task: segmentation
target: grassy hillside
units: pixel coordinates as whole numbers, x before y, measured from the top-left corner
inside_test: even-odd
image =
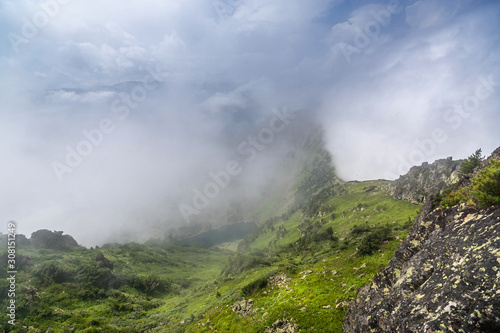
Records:
[[[212,328],[220,332],[261,332],[279,319],[294,320],[295,326],[306,332],[340,332],[347,305],[356,295],[358,288],[370,282],[373,277],[390,259],[401,239],[405,237],[409,219],[413,219],[419,207],[404,201],[395,200],[382,190],[383,181],[368,182],[352,182],[344,184],[343,194],[330,197],[319,206],[316,215],[305,214],[300,210],[280,218],[271,219],[240,243],[240,252],[181,244],[173,240],[143,244],[111,244],[98,249],[73,248],[69,250],[42,249],[31,246],[18,247],[18,259],[24,263],[18,274],[17,321],[20,325],[12,331],[46,332],[50,328],[57,332],[142,332],[211,332]],[[234,305],[244,299],[253,299],[251,307],[233,311]],[[6,294],[5,270],[2,268],[2,295]],[[4,329],[11,328],[4,317],[0,323]]]
[[[183,318],[210,306],[217,299],[199,291],[205,288],[207,283],[217,278],[231,252],[181,244],[174,242],[159,242],[144,245],[133,243],[108,245],[100,249],[75,248],[62,250],[27,247],[18,247],[17,260],[20,265],[17,276],[17,325],[14,330],[7,322],[7,316],[2,316],[0,324],[4,330],[18,332],[46,332],[51,328],[56,332],[137,332],[167,325],[171,321],[180,322]],[[6,272],[1,269],[1,296],[7,295]],[[2,307],[6,301],[2,298]]]
[[[331,198],[321,205],[317,215],[306,218],[300,210],[286,219],[276,219],[265,224],[260,230],[246,238],[243,242],[248,244],[250,252],[235,254],[217,281],[220,302],[205,314],[186,325],[186,332],[211,332],[213,328],[219,332],[263,332],[266,327],[270,327],[279,319],[292,319],[302,332],[341,332],[342,320],[348,304],[356,295],[357,289],[370,282],[375,274],[388,263],[399,243],[407,236],[407,229],[413,221],[420,207],[407,202],[394,199],[382,190],[383,181],[368,182],[353,182],[345,184],[345,194]],[[254,300],[251,309],[242,312],[234,311],[232,307],[241,299]]]
[[[416,216],[421,206],[393,198],[387,191],[387,181],[343,182],[337,178],[329,154],[324,148],[320,131],[312,131],[294,142],[295,151],[284,165],[286,177],[279,177],[276,184],[270,183],[261,204],[253,214],[259,226],[242,240],[223,243],[211,248],[183,244],[173,237],[160,241],[150,241],[146,243],[110,244],[94,249],[79,248],[73,239],[59,232],[39,231],[31,241],[19,236],[17,251],[18,257],[16,327],[9,325],[7,315],[0,318],[0,328],[5,331],[24,332],[132,332],[264,332],[266,328],[287,326],[301,332],[340,332],[349,302],[353,300],[359,288],[368,283],[388,262]],[[1,256],[0,283],[0,306],[7,306],[6,253]]]

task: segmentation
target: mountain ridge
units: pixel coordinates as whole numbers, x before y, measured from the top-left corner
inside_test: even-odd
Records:
[[[361,289],[344,320],[343,331],[347,333],[356,332],[442,332],[447,331],[458,332],[498,332],[500,328],[500,272],[499,260],[500,236],[500,206],[475,207],[465,202],[449,208],[441,208],[437,202],[438,197],[431,196],[427,200],[407,238],[398,248],[386,268],[375,276],[374,281]],[[455,187],[455,191],[470,185],[472,181],[500,157],[499,147],[469,175],[465,175]],[[494,187],[488,188],[500,196],[500,170],[495,169],[493,176],[496,177]]]
[[[376,311],[376,304],[369,310],[358,308],[356,304],[375,279],[377,285],[386,280],[393,284],[408,271],[401,268],[406,260],[416,257],[428,240],[439,240],[445,232],[435,232],[436,228],[457,215],[461,206],[429,214],[440,202],[428,199],[424,205],[394,198],[389,180],[343,182],[337,177],[329,153],[324,149],[321,132],[311,130],[296,143],[297,151],[292,160],[295,175],[286,186],[270,190],[269,202],[258,208],[259,227],[234,245],[210,248],[181,243],[175,234],[163,235],[144,243],[108,244],[93,248],[73,247],[69,248],[20,246],[18,250],[21,263],[18,281],[23,298],[19,305],[19,325],[12,332],[23,332],[31,326],[30,332],[62,331],[151,332],[319,332],[350,332],[366,332],[365,322],[373,325],[365,311]],[[409,184],[426,170],[433,167],[434,163],[413,168],[399,183]],[[428,179],[441,179],[450,169],[437,167]],[[493,226],[489,219],[479,233]],[[425,268],[422,275],[415,274],[420,280],[428,277]],[[460,221],[464,223],[470,214],[461,214]],[[434,193],[442,193],[444,185],[440,184]],[[401,278],[400,285],[412,285],[405,279]],[[5,281],[0,280],[0,291],[6,288]],[[464,208],[467,212],[477,214],[478,210]],[[431,224],[429,216],[434,216],[437,222]],[[487,207],[480,215],[491,214]],[[7,327],[5,321],[0,321],[0,327]],[[396,269],[403,272],[396,278]],[[386,274],[391,266],[398,267]],[[442,248],[438,253],[447,254]]]

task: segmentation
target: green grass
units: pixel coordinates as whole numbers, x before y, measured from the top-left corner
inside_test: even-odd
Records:
[[[186,332],[211,332],[213,328],[220,332],[261,332],[280,318],[293,318],[302,332],[341,332],[343,318],[347,310],[348,302],[353,301],[359,288],[371,282],[374,276],[388,263],[397,247],[407,234],[408,218],[414,219],[420,207],[407,202],[394,199],[383,190],[384,180],[371,182],[354,182],[346,184],[347,193],[342,196],[334,197],[324,203],[320,209],[321,215],[310,218],[309,223],[323,223],[322,228],[332,227],[336,235],[347,238],[352,227],[356,225],[389,225],[393,230],[393,236],[398,236],[399,240],[394,237],[390,241],[383,243],[379,251],[372,255],[359,255],[356,251],[356,245],[359,239],[353,238],[350,246],[342,250],[334,246],[335,241],[310,244],[304,248],[296,249],[295,245],[301,235],[299,225],[304,222],[300,212],[296,212],[288,220],[275,222],[273,228],[266,226],[250,244],[250,249],[254,251],[265,251],[276,260],[271,266],[251,269],[221,283],[218,290],[221,295],[220,302],[202,317],[186,326]],[[253,299],[255,312],[248,316],[241,316],[233,312],[230,306],[238,299],[243,298],[242,289],[247,285],[270,273],[285,273],[290,280],[289,289],[269,286],[244,297]],[[281,224],[288,231],[282,238],[278,237],[278,228]],[[314,272],[302,279],[306,270]]]
[[[489,166],[480,171],[471,181],[469,186],[461,188],[454,192],[450,193],[445,197],[442,200],[441,204],[443,208],[451,207],[459,203],[465,203],[472,206],[485,207],[495,205],[500,205],[500,161],[492,159]],[[480,153],[480,149],[476,153]]]
[[[18,295],[17,322],[34,328],[29,332],[45,332],[49,327],[58,333],[71,330],[84,331],[94,328],[98,331],[115,332],[137,332],[143,329],[152,329],[163,323],[190,316],[210,306],[217,298],[206,297],[207,284],[212,283],[218,277],[228,258],[233,253],[228,251],[175,244],[164,247],[133,244],[126,244],[97,249],[76,249],[72,251],[38,250],[31,248],[18,248],[18,255],[28,256],[35,265],[22,268],[17,275],[17,289],[21,291]],[[149,294],[128,285],[107,288],[106,286],[95,287],[87,284],[86,280],[80,281],[77,272],[88,264],[95,268],[95,258],[98,251],[102,252],[105,257],[114,263],[113,273],[117,280],[127,276],[143,277],[154,276],[160,280],[172,281],[172,290]],[[52,261],[56,267],[63,267],[67,275],[66,280],[47,284],[39,282],[36,276],[37,270]],[[1,321],[0,328],[13,328],[5,321]],[[33,294],[32,299],[27,301],[27,294]],[[19,328],[12,331],[24,331]]]
[[[279,218],[265,224],[246,240],[224,244],[212,249],[172,242],[150,242],[146,245],[131,243],[123,245],[114,244],[98,249],[77,249],[70,251],[18,248],[18,254],[29,257],[33,265],[19,270],[18,277],[18,322],[32,328],[29,332],[46,332],[50,327],[56,332],[80,331],[85,332],[213,332],[261,332],[279,319],[294,319],[301,332],[341,332],[342,321],[349,303],[355,298],[358,289],[371,282],[375,274],[387,264],[400,242],[407,234],[408,219],[413,219],[420,206],[394,199],[384,191],[385,181],[345,183],[345,194],[330,198],[320,205],[317,214],[307,217],[299,210],[284,220]],[[393,236],[386,242],[381,242],[379,249],[373,255],[361,255],[356,249],[370,231],[356,235],[351,234],[352,226],[366,226],[368,230],[374,230],[371,226],[390,226]],[[242,298],[254,299],[253,312],[246,317],[234,312],[230,307]],[[111,275],[123,283],[112,286],[91,285],[95,274]],[[266,284],[266,279],[279,273],[287,274],[289,288]],[[114,264],[112,273],[105,268],[96,269],[96,256],[99,251]],[[334,239],[314,241],[314,235],[322,235],[330,226],[333,231]],[[248,243],[248,253],[235,254],[239,243]],[[0,292],[5,291],[5,269],[0,271]],[[7,328],[6,317],[0,321],[1,328]],[[23,332],[20,327],[13,332]],[[160,288],[162,282],[167,288]]]

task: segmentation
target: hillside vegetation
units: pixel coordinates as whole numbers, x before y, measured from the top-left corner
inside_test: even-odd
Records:
[[[395,332],[500,332],[500,276],[499,272],[500,222],[500,182],[499,147],[487,161],[479,161],[477,152],[470,158],[477,158],[460,181],[446,196],[436,195],[426,202],[408,236],[397,249],[389,264],[375,277],[372,283],[361,289],[344,320],[343,331],[347,333],[364,332],[390,333]]]
[[[59,232],[40,231],[33,234],[31,239],[18,235],[17,261],[18,259],[16,326],[8,325],[6,315],[0,319],[0,326],[4,331],[23,332],[330,332],[341,332],[343,320],[349,307],[362,287],[371,283],[390,261],[399,245],[406,239],[422,205],[394,198],[389,181],[343,182],[337,178],[330,156],[323,147],[320,132],[303,137],[294,156],[295,167],[302,170],[281,197],[274,192],[269,203],[261,206],[257,228],[243,239],[210,247],[182,243],[173,236],[143,243],[111,244],[89,249],[78,246],[72,238]],[[472,181],[470,194],[483,189],[497,191],[498,162],[492,162],[491,167],[482,172]],[[6,253],[1,256],[0,283],[1,306],[7,306]]]
[[[110,244],[93,250],[80,247],[50,249],[33,245],[19,247],[18,260],[23,262],[18,274],[18,303],[16,332],[45,332],[51,328],[57,332],[211,332],[212,328],[220,332],[261,332],[279,319],[294,320],[295,325],[310,332],[340,331],[343,318],[348,304],[356,295],[357,289],[370,282],[374,275],[388,262],[399,243],[407,234],[406,230],[419,208],[407,202],[394,199],[382,190],[383,181],[370,182],[354,182],[343,185],[343,195],[327,197],[314,214],[305,214],[300,210],[269,220],[240,243],[240,252],[236,253],[220,249],[181,244],[173,239],[142,244]],[[6,272],[2,269],[1,295],[6,295]],[[238,305],[243,299],[252,300],[252,305],[238,310]],[[7,328],[7,316],[1,320],[2,327]]]

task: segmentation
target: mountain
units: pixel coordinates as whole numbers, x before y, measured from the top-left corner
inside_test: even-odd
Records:
[[[500,204],[500,164],[498,160],[500,149],[497,150],[475,170],[473,174],[464,178],[459,187],[472,195],[466,201],[448,208],[436,207],[436,198],[431,197],[420,212],[416,222],[407,238],[398,248],[394,256],[384,270],[375,276],[374,281],[368,286],[362,288],[345,319],[343,332],[500,332],[500,264],[500,206],[491,206],[492,203]],[[475,195],[478,188],[491,197],[491,203],[484,204],[482,196]]]
[[[280,172],[266,178],[266,183],[257,196],[242,195],[219,211],[205,215],[224,219],[219,225],[233,225],[247,221],[253,226],[242,239],[234,240],[230,227],[200,225],[175,231],[144,243],[108,244],[90,249],[75,245],[76,241],[61,232],[38,231],[30,239],[17,234],[16,325],[9,325],[7,316],[0,318],[0,329],[13,332],[269,332],[354,332],[419,330],[426,322],[436,332],[441,324],[459,331],[456,325],[458,318],[468,315],[472,323],[468,331],[496,329],[497,241],[498,207],[491,204],[497,198],[488,194],[500,181],[495,181],[497,164],[493,159],[483,162],[474,173],[459,181],[450,177],[459,170],[459,162],[444,160],[414,168],[395,182],[385,180],[344,182],[337,177],[330,154],[325,150],[320,127],[305,118],[295,124],[269,147],[269,152],[282,152],[274,167]],[[194,235],[191,240],[208,234],[211,247],[184,243],[180,240]],[[3,264],[0,273],[0,295],[7,295],[10,285]],[[425,203],[410,198],[419,188],[429,191]],[[1,297],[1,306],[8,306],[9,299]],[[280,147],[280,139],[288,144]],[[9,259],[6,251],[2,258]]]

